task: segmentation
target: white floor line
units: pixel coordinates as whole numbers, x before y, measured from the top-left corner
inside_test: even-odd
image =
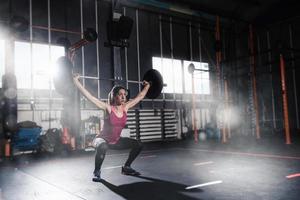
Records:
[[[285,159],[300,160],[300,157],[294,156],[290,156],[276,155],[270,154],[258,153],[240,152],[231,151],[221,150],[213,150],[203,149],[185,148],[173,148],[174,150],[178,150],[183,151],[181,150],[188,151],[195,151],[199,152],[214,153],[222,154],[233,155],[242,156],[255,157],[260,158],[258,157],[265,158],[270,158]]]
[[[116,153],[114,154],[106,154],[106,158],[108,155],[109,157],[116,156],[127,156],[130,154],[128,153]]]
[[[210,185],[219,184],[223,182],[222,180],[217,180],[219,181],[214,181],[201,184],[191,186],[184,188],[187,190],[197,188],[206,186]]]
[[[108,169],[121,168],[123,166],[113,166],[109,167],[105,167],[102,169],[106,169],[104,170]]]
[[[195,166],[205,165],[212,164],[214,163],[212,161],[208,161],[208,162],[194,163]]]
[[[141,152],[140,156],[144,156],[143,155],[155,152],[165,152],[168,150],[159,149],[157,150],[149,150],[145,151],[147,150]],[[129,154],[129,152],[125,152],[127,153],[118,153],[106,154],[106,156],[128,156]]]
[[[158,157],[155,155],[143,155],[145,156],[140,156],[140,158],[145,158]]]

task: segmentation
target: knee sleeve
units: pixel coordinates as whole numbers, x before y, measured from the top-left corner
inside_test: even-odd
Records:
[[[92,145],[94,148],[98,148],[98,146],[100,146],[102,144],[106,144],[106,141],[104,139],[100,138],[94,138],[93,143],[92,141]]]
[[[96,150],[96,157],[99,157],[100,159],[104,159],[106,152],[108,148],[108,146],[105,141],[104,143],[102,143],[99,145],[98,146]]]

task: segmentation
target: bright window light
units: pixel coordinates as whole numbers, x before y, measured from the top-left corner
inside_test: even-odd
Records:
[[[49,74],[50,65],[49,52],[49,47],[48,45],[38,44],[33,44],[32,47],[32,58],[33,78],[33,88],[36,89],[50,89],[51,83],[51,74]]]
[[[166,87],[165,86],[163,91],[166,93],[182,93],[182,75],[181,77],[182,71],[181,62],[180,60],[163,58],[157,57],[153,57],[152,61],[153,63],[153,69],[157,70],[162,74],[164,82],[167,86]]]
[[[188,66],[191,62],[195,65],[195,69],[201,69],[195,71],[194,74],[195,94],[210,94],[210,90],[209,83],[210,85],[209,76],[208,67],[208,63],[193,62],[189,61],[184,61],[176,59],[172,59],[157,57],[152,58],[153,65],[153,69],[157,70],[162,74],[164,81],[167,85],[162,92],[167,93],[183,93],[183,76],[184,80],[185,93],[192,93],[192,75],[188,71]]]
[[[30,45],[29,43],[21,42],[15,42],[15,72],[17,80],[17,87],[21,89],[30,89],[32,84],[31,69],[31,58]]]
[[[151,68],[158,70],[160,72],[162,72],[162,68],[163,58],[155,57],[152,58],[152,63],[153,67]]]
[[[204,63],[187,61],[183,61],[184,69],[185,85],[185,89],[186,93],[192,93],[192,75],[188,72],[188,68],[189,64],[193,63],[195,65],[195,69],[199,69],[194,71],[194,79],[195,93],[198,94],[210,94],[209,79],[209,72],[205,70],[208,70],[208,63]]]
[[[182,62],[179,60],[174,60],[173,58],[173,80],[175,89],[174,92],[177,93],[183,93],[183,88],[182,81],[183,83],[182,76],[183,78],[182,73]]]
[[[3,75],[4,75],[5,71],[5,42],[4,40],[0,40],[0,76],[1,80]],[[0,85],[2,88],[2,81],[0,81]]]
[[[51,54],[50,61],[50,66],[49,71],[50,69],[49,73],[51,77],[52,81],[53,79],[53,78],[57,72],[57,65],[56,63],[58,58],[62,56],[65,56],[65,51],[64,47],[60,46],[51,46],[50,51],[50,56]]]
[[[30,43],[22,42],[15,42],[15,71],[18,83],[18,88],[25,89],[53,89],[53,85],[52,80],[54,73],[55,63],[58,58],[65,55],[64,47],[58,46],[50,46],[47,44],[37,44],[33,43],[31,48]]]

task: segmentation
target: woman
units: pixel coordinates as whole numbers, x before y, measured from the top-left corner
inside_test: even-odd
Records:
[[[97,98],[92,95],[83,87],[79,80],[79,76],[75,74],[74,78],[74,82],[77,87],[84,96],[93,103],[99,108],[105,110],[107,115],[104,121],[103,129],[101,133],[94,139],[93,145],[96,149],[94,176],[93,181],[101,181],[101,166],[105,157],[106,152],[108,148],[113,149],[131,149],[129,156],[127,160],[122,168],[121,173],[127,175],[139,175],[140,173],[131,168],[131,164],[141,151],[142,149],[142,144],[138,140],[130,138],[121,137],[121,131],[125,126],[127,119],[127,111],[133,107],[137,104],[144,98],[148,91],[150,87],[150,85],[147,81],[143,81],[144,88],[136,97],[128,101],[126,98],[127,94],[125,88],[121,86],[114,86],[108,96],[108,103],[101,101]]]

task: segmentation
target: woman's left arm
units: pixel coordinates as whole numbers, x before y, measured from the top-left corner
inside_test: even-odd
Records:
[[[136,97],[128,101],[125,105],[125,110],[126,112],[131,108],[133,107],[141,101],[146,95],[150,87],[150,83],[146,81],[143,81],[144,88],[143,89]]]

